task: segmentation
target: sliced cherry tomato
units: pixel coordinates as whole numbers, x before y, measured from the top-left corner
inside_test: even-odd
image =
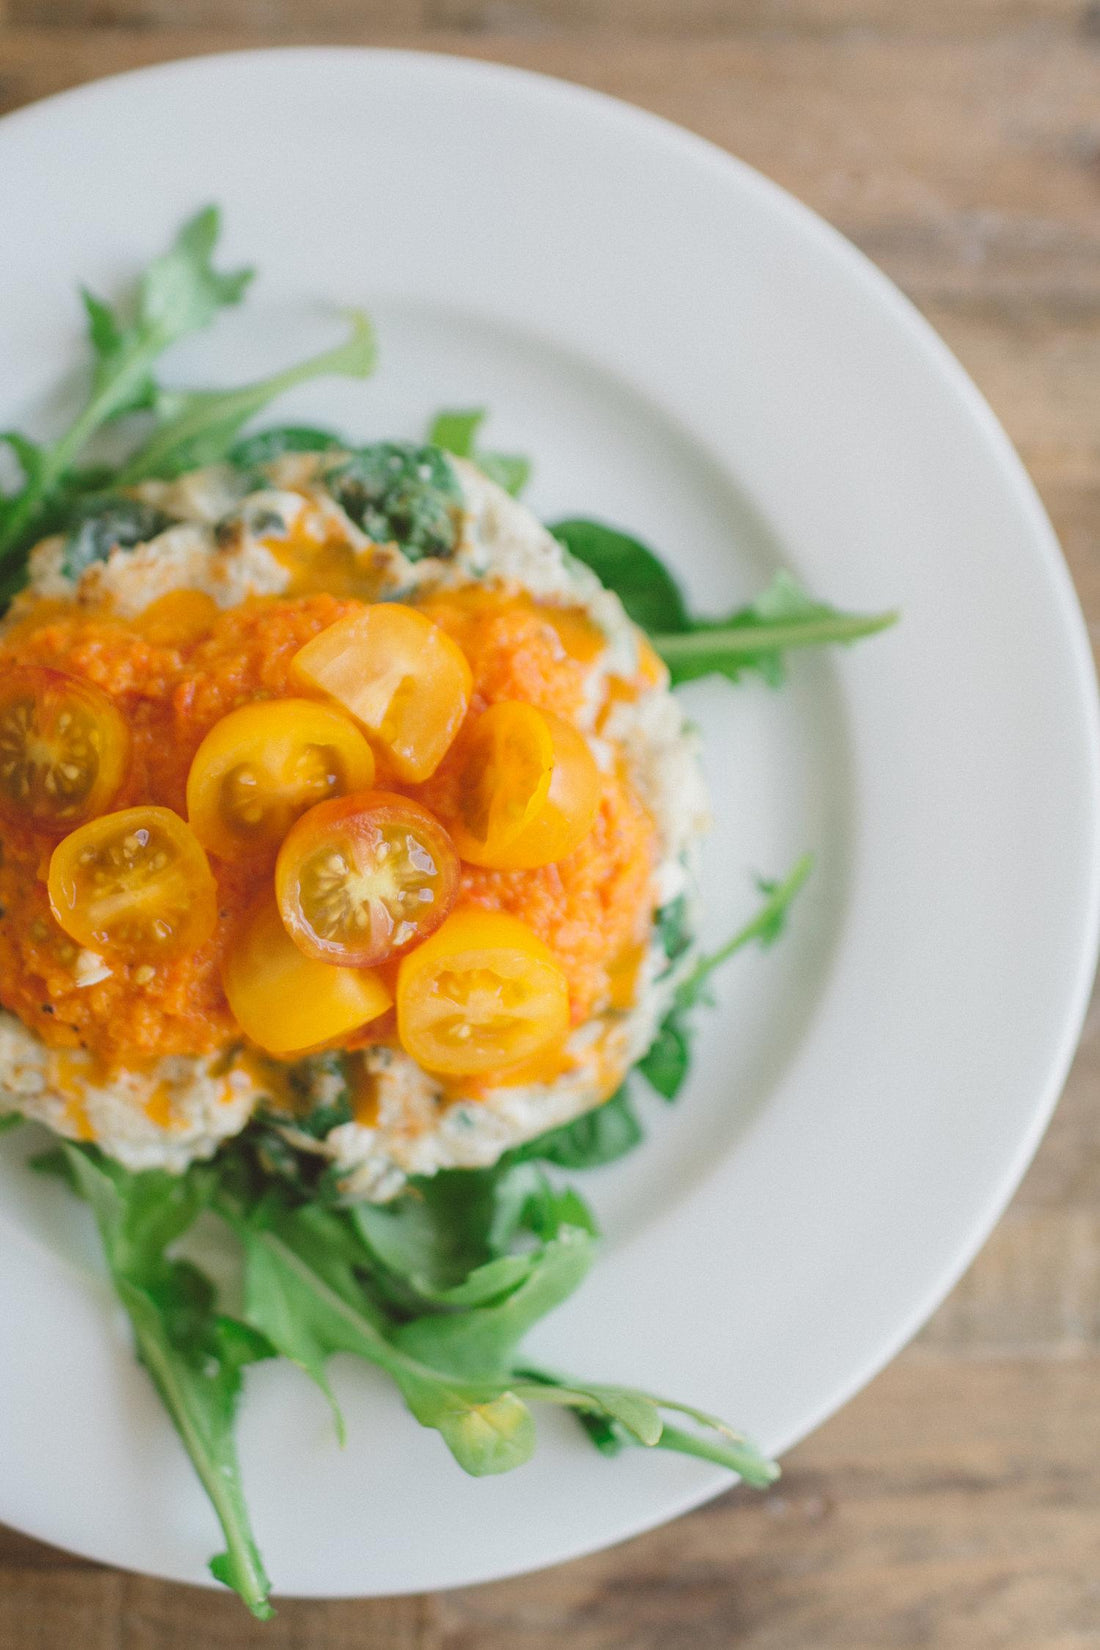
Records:
[[[306,699],[280,699],[251,703],[227,714],[208,732],[193,760],[187,783],[188,821],[205,847],[227,859],[273,858],[294,821],[318,802],[368,788],[374,779],[374,758],[365,737],[345,714],[335,708]]]
[[[529,869],[559,861],[571,853],[590,830],[598,810],[601,792],[600,774],[586,740],[571,723],[523,702],[507,701],[493,705],[476,721],[463,752],[456,817],[447,822],[462,859],[477,865],[500,870]]]
[[[293,828],[280,850],[276,867],[276,893],[286,929],[305,954],[322,961],[358,968],[374,966],[426,937],[438,927],[453,906],[458,891],[459,860],[449,836],[437,819],[419,804],[401,795],[375,791],[326,802],[308,812]]]
[[[196,949],[212,936],[217,918],[217,888],[203,849],[190,827],[169,808],[141,806],[98,817],[64,838],[51,855],[47,888],[55,918],[70,938],[94,950],[108,950],[131,961],[154,964]]]
[[[367,606],[338,620],[300,650],[292,663],[297,679],[337,701],[363,728],[398,778],[419,784],[433,773],[455,737],[468,707],[472,686],[471,670],[463,652],[445,632],[419,611],[393,602]]]
[[[22,667],[4,671],[0,679],[0,812],[11,821],[60,835],[109,808],[125,779],[130,749],[129,729],[119,710],[99,688],[80,678],[45,667]]]
[[[566,976],[546,945],[521,921],[504,913],[466,909],[453,913],[434,936],[403,959],[399,969],[396,996],[399,1038],[406,1052],[427,1070],[453,1076],[473,1076],[516,1065],[563,1037],[570,1023]]]
[[[230,1009],[244,1033],[258,1046],[275,1055],[299,1054],[345,1037],[388,1010],[393,998],[378,976],[366,971],[335,966],[304,955],[285,930],[275,899],[267,894],[246,919],[229,950],[223,966],[223,984]]]

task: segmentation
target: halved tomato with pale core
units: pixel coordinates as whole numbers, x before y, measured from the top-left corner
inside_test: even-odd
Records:
[[[12,822],[57,835],[110,808],[126,775],[130,749],[130,733],[121,712],[99,688],[81,678],[48,668],[31,666],[6,670],[0,676],[0,814]]]
[[[230,948],[222,968],[223,984],[231,1011],[245,1034],[260,1047],[275,1055],[297,1055],[344,1038],[384,1013],[392,1004],[392,996],[378,976],[368,971],[334,966],[306,956],[288,935],[273,897],[268,893],[247,917]]]
[[[453,913],[433,937],[401,960],[396,997],[399,1040],[407,1053],[426,1069],[448,1076],[475,1076],[516,1065],[563,1038],[569,1027],[569,998],[565,973],[546,945],[524,923],[505,913],[465,909]]]
[[[206,735],[193,760],[187,782],[188,819],[203,845],[223,858],[235,861],[272,858],[297,817],[324,800],[368,788],[374,780],[374,758],[366,739],[345,713],[310,699],[265,700],[243,706],[221,718]]]
[[[217,920],[217,888],[203,849],[190,827],[169,808],[141,806],[101,816],[71,833],[55,848],[49,863],[48,894],[55,918],[67,934],[83,946],[114,953],[130,961],[154,965],[198,948],[212,936]]]
[[[562,860],[578,846],[595,821],[602,789],[600,774],[585,738],[570,722],[526,703],[509,701],[494,704],[476,721],[465,744],[457,793],[457,813],[447,822],[461,857],[473,864],[499,870],[531,869]]]
[[[305,954],[322,961],[355,968],[371,967],[428,937],[445,919],[457,896],[460,863],[446,829],[426,808],[404,796],[378,790],[323,803],[302,817],[287,836],[276,863],[276,894],[286,930]]]
[[[330,625],[298,652],[292,663],[298,681],[331,697],[357,720],[398,779],[414,783],[422,782],[435,771],[462,724],[473,688],[471,668],[458,645],[437,625],[417,610],[395,602],[365,606]]]

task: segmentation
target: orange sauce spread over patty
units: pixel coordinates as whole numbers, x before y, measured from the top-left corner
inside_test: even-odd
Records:
[[[181,592],[164,598],[133,622],[41,602],[24,605],[18,622],[0,637],[0,665],[45,665],[81,677],[106,692],[130,725],[133,746],[128,777],[113,809],[154,802],[186,816],[185,789],[190,764],[203,737],[220,718],[246,702],[300,693],[290,676],[291,659],[306,642],[360,604],[321,594],[291,599],[257,598],[221,613],[204,597]],[[230,936],[271,871],[210,859],[218,884],[218,926],[212,939],[197,951],[153,968],[106,959],[111,973],[95,983],[81,985],[77,947],[51,916],[44,879],[52,839],[5,824],[0,832],[0,1001],[52,1047],[86,1047],[110,1068],[170,1054],[206,1054],[241,1040],[223,993],[219,968]],[[460,903],[509,913],[527,923],[551,949],[566,974],[573,1024],[620,1000],[623,959],[636,954],[651,919],[655,832],[650,818],[622,776],[607,774],[595,826],[567,859],[535,870],[504,872],[463,865]],[[474,590],[435,596],[421,605],[464,648],[474,675],[470,720],[494,702],[517,698],[574,720],[584,704],[589,665],[599,644],[598,633],[577,613],[540,608],[527,597]],[[463,743],[462,733],[434,776],[422,786],[403,785],[381,772],[378,779],[434,808],[454,790]]]

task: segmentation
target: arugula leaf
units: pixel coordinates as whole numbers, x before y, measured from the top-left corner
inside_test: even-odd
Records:
[[[785,879],[779,882],[758,878],[757,887],[767,897],[756,915],[715,952],[698,958],[677,986],[671,1008],[663,1021],[653,1044],[636,1067],[661,1097],[671,1101],[676,1098],[686,1079],[690,1065],[692,1032],[688,1017],[689,1011],[705,997],[706,985],[714,971],[740,950],[754,941],[765,949],[775,942],[783,930],[793,901],[813,869],[813,855],[802,856]]]
[[[12,1111],[0,1114],[0,1135],[12,1130],[25,1121],[21,1113]]]
[[[456,1312],[419,1317],[394,1331],[394,1343],[418,1360],[453,1377],[470,1380],[507,1380],[518,1345],[532,1326],[579,1287],[594,1258],[594,1241],[588,1231],[564,1225],[556,1236],[546,1243],[526,1278],[501,1301]]]
[[[598,522],[577,518],[554,523],[550,530],[573,556],[592,568],[607,587],[618,595],[629,617],[645,631],[668,667],[673,685],[712,674],[723,674],[735,682],[745,670],[755,670],[773,687],[784,680],[783,653],[791,648],[850,642],[888,628],[898,620],[897,612],[866,615],[845,613],[811,598],[786,571],[777,574],[769,587],[752,603],[719,620],[702,620],[689,615],[680,587],[659,558],[637,539]]]
[[[572,556],[592,569],[604,585],[618,595],[629,617],[647,633],[669,633],[689,630],[691,625],[682,593],[674,577],[654,553],[632,536],[594,521],[577,518],[555,522],[549,529]]]
[[[326,472],[326,485],[351,519],[376,543],[396,542],[409,560],[416,561],[426,557],[448,558],[457,548],[463,493],[445,454],[438,447],[399,442],[383,442],[357,449],[349,459]]]
[[[151,405],[154,393],[150,372],[156,359],[177,339],[210,323],[221,306],[238,303],[253,273],[248,269],[221,274],[212,267],[211,258],[219,230],[219,214],[210,206],[184,225],[169,250],[149,266],[140,279],[135,312],[131,320],[86,293],[85,301],[95,362],[89,399],[69,430],[51,446],[39,448],[7,438],[20,459],[25,478],[22,490],[0,502],[0,563],[20,551],[32,537],[84,445],[102,426],[122,414]]]
[[[330,375],[365,378],[374,370],[377,356],[373,330],[366,316],[354,310],[349,314],[350,332],[345,342],[255,383],[231,391],[158,392],[153,406],[159,425],[147,443],[122,467],[117,482],[123,487],[151,477],[169,478],[189,469],[226,459],[245,423],[277,397],[296,386],[318,377]]]
[[[458,457],[471,461],[488,477],[513,496],[520,494],[530,478],[531,461],[522,455],[497,453],[478,449],[477,434],[486,416],[486,409],[478,409],[441,411],[431,422],[427,437],[428,442]]]
[[[509,1155],[509,1162],[542,1160],[567,1169],[591,1168],[611,1163],[632,1150],[643,1139],[643,1132],[632,1109],[627,1089],[623,1086],[605,1102],[575,1119],[516,1148]]]
[[[260,432],[237,443],[226,454],[227,461],[236,468],[244,470],[258,469],[289,453],[307,453],[343,450],[348,444],[336,433],[310,426],[294,425],[274,427]]]
[[[781,686],[785,678],[783,656],[788,649],[836,643],[847,644],[891,627],[899,616],[894,611],[871,615],[846,613],[813,599],[783,570],[754,602],[720,621],[694,621],[689,632],[653,635],[651,640],[669,668],[673,685],[711,674],[722,674],[735,682],[746,669],[756,670],[771,687]]]
[[[439,1431],[458,1463],[475,1477],[508,1470],[530,1457],[536,1440],[528,1409],[498,1384],[455,1382],[400,1349],[387,1338],[346,1262],[334,1263],[331,1251],[319,1256],[302,1216],[308,1211],[298,1211],[266,1226],[239,1220],[234,1224],[245,1248],[246,1318],[260,1333],[315,1380],[331,1399],[323,1367],[328,1355],[341,1351],[361,1356],[386,1371],[393,1378],[413,1415],[421,1424]]]
[[[138,1351],[170,1415],[222,1525],[227,1547],[209,1566],[215,1577],[237,1591],[254,1615],[263,1620],[274,1614],[268,1600],[270,1585],[251,1531],[241,1483],[232,1428],[245,1364],[271,1355],[271,1345],[247,1326],[215,1312],[212,1286],[193,1265],[166,1259],[165,1249],[189,1227],[208,1197],[208,1180],[197,1173],[176,1177],[158,1170],[134,1174],[88,1150],[65,1142],[61,1148],[76,1188],[92,1207],[117,1292],[130,1318]]]

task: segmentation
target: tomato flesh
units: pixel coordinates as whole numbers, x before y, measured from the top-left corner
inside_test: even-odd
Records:
[[[118,709],[100,689],[83,679],[45,667],[24,667],[5,671],[0,678],[0,813],[11,822],[59,835],[108,809],[126,776],[130,746],[129,728]]]
[[[566,975],[548,948],[524,923],[504,913],[465,909],[452,914],[435,935],[404,958],[399,968],[396,997],[399,1038],[407,1053],[426,1069],[448,1076],[480,1076],[521,1063],[564,1037],[570,1023]]]
[[[213,935],[217,917],[217,888],[203,848],[187,824],[167,807],[143,806],[101,816],[66,836],[56,847],[49,862],[48,893],[55,918],[69,936],[90,949],[107,951],[133,962],[157,964],[198,948]]]
[[[341,1040],[387,1011],[393,998],[378,976],[363,970],[338,967],[306,956],[288,935],[273,897],[266,895],[247,918],[229,950],[223,966],[223,984],[230,1008],[243,1032],[260,1047],[275,1055],[296,1055]]]
[[[443,630],[421,612],[396,602],[367,605],[335,622],[300,650],[293,661],[293,671],[301,683],[330,697],[356,718],[395,777],[414,784],[433,774],[460,729],[472,691],[472,671],[461,649]]]
[[[532,869],[562,860],[577,847],[594,823],[601,795],[601,776],[586,740],[570,722],[523,702],[507,701],[492,705],[475,723],[463,748],[456,816],[448,822],[461,857],[473,864],[499,870]]]
[[[247,704],[220,719],[205,737],[194,758],[187,781],[188,820],[206,848],[231,861],[272,858],[295,820],[310,808],[329,798],[368,788],[374,779],[374,757],[363,735],[346,715],[334,708],[310,700],[293,698]]]
[[[371,967],[426,938],[444,921],[457,895],[460,862],[447,832],[431,812],[409,798],[376,790],[324,803],[305,814],[291,830],[279,853],[276,868],[276,892],[283,921],[297,946],[317,960],[358,968]]]

